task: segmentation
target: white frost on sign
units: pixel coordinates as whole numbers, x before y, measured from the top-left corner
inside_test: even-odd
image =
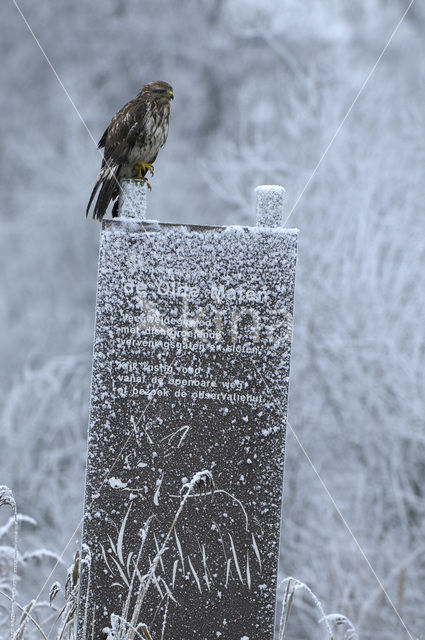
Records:
[[[262,431],[261,432],[264,437],[268,436],[273,433],[277,433],[280,429],[282,427],[278,426],[274,426],[267,429],[262,429]]]
[[[112,489],[123,489],[127,487],[127,483],[122,482],[119,478],[114,477],[110,477],[108,481]]]
[[[156,506],[160,505],[159,504],[160,491],[164,475],[162,472],[161,478],[157,479],[156,484],[156,488],[157,486],[154,496],[153,501]]]

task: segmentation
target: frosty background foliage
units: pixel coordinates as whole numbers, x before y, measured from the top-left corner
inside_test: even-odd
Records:
[[[415,639],[425,637],[425,500],[424,364],[425,350],[424,293],[425,109],[425,10],[422,0],[416,1],[289,221],[301,229],[298,270],[289,420]],[[215,224],[253,224],[253,188],[260,183],[280,183],[287,187],[289,212],[406,7],[406,0],[255,1],[249,0],[155,0],[98,0],[88,3],[21,0],[22,9],[97,141],[112,115],[148,81],[159,78],[172,82],[175,94],[169,140],[157,163],[149,205],[151,218]],[[0,335],[1,379],[0,483],[12,487],[21,512],[38,520],[38,528],[22,521],[23,547],[45,546],[58,553],[81,518],[99,226],[84,217],[85,206],[100,162],[98,152],[11,2],[1,4],[1,221],[0,260],[3,279]],[[310,586],[327,609],[349,615],[363,640],[385,640],[408,637],[289,429],[286,467],[283,575],[294,575]],[[289,638],[321,638],[314,607],[300,598],[294,609]],[[50,565],[30,565],[19,588],[22,601],[34,595]],[[72,543],[67,558],[70,562],[76,545]]]

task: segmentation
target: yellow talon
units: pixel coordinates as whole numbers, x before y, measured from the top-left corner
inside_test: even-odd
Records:
[[[143,179],[144,177],[142,174],[142,172],[146,173],[148,170],[153,176],[154,170],[152,164],[140,161],[134,168],[137,173],[137,174],[134,179]]]

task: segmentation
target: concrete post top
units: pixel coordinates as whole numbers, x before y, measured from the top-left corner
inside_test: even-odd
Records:
[[[281,226],[283,217],[283,205],[286,191],[284,187],[276,185],[261,185],[255,188],[256,196],[256,222],[257,226],[277,227]]]
[[[120,218],[128,218],[142,220],[146,220],[147,200],[147,188],[146,184],[143,180],[131,179],[124,179],[120,181],[121,189],[119,197],[119,205],[118,214]]]
[[[286,191],[284,187],[277,185],[261,185],[255,188],[256,196],[256,225],[260,227],[279,227],[282,225],[284,209],[284,202]],[[147,188],[146,184],[143,180],[125,179],[120,181],[121,191],[119,197],[119,203],[118,216],[121,218],[129,218],[135,220],[147,220]]]

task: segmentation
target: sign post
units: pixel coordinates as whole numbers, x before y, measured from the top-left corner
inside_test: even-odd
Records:
[[[257,188],[257,227],[221,227],[168,224],[139,219],[131,212],[145,211],[145,187],[128,182],[132,203],[121,205],[121,219],[103,221],[101,236],[90,417],[78,627],[78,640],[100,639],[103,632],[119,640],[135,638],[202,640],[273,640],[285,438],[296,255],[297,231],[280,228],[284,190],[280,187]]]

